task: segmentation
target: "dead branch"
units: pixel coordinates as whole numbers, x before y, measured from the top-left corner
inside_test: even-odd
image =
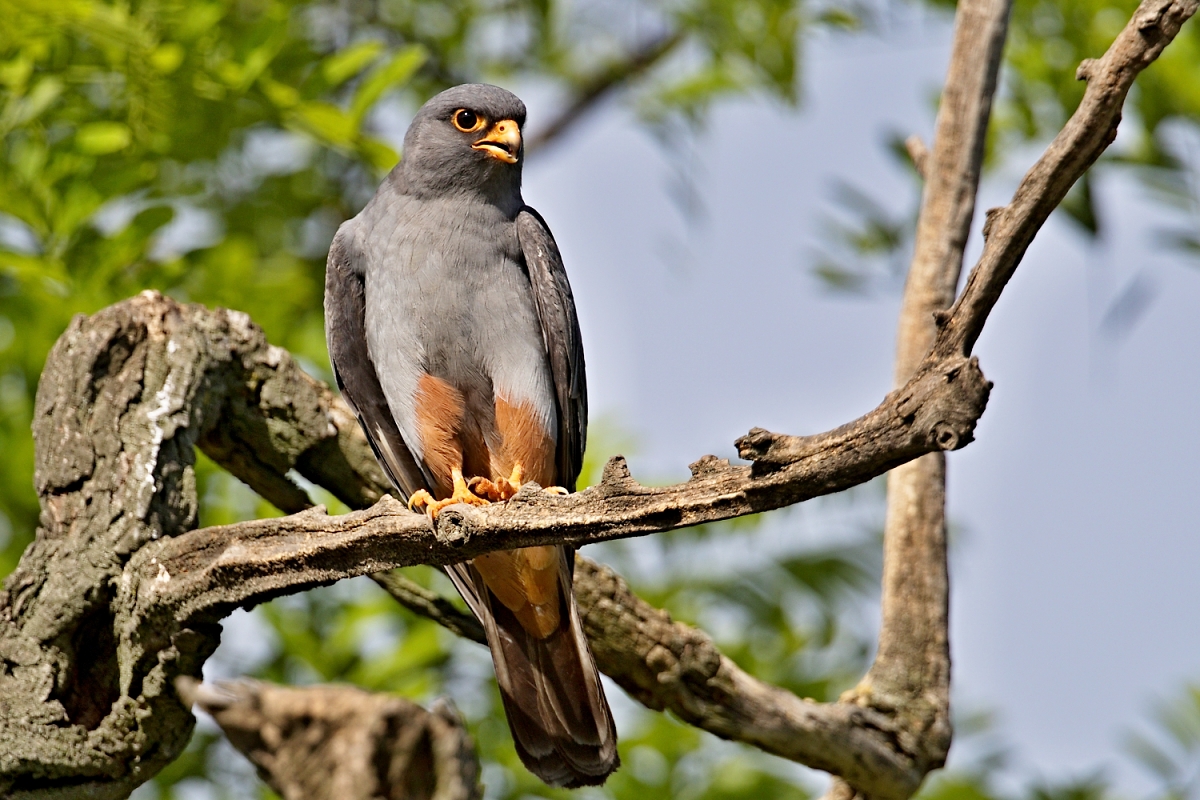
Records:
[[[1080,67],[1090,85],[1078,112],[1023,182],[1012,203],[994,217],[983,256],[954,307],[940,315],[932,348],[901,387],[865,416],[828,433],[800,438],[755,430],[737,443],[750,468],[702,458],[686,483],[660,489],[638,485],[619,458],[610,462],[601,485],[561,500],[528,490],[503,507],[445,510],[436,528],[378,492],[383,481],[353,420],[323,386],[304,375],[284,351],[271,347],[243,314],[181,306],[152,292],[74,322],[46,362],[35,413],[36,481],[44,512],[38,534],[0,596],[0,791],[11,797],[123,797],[178,755],[189,737],[193,718],[172,687],[176,676],[195,676],[219,640],[219,621],[235,608],[356,575],[417,563],[446,564],[494,549],[550,543],[579,544],[661,531],[776,508],[854,485],[919,456],[967,444],[989,389],[970,353],[990,311],[1037,229],[1071,184],[1110,142],[1128,86],[1196,10],[1197,0],[1147,0],[1104,58]],[[749,739],[763,748],[839,774],[864,796],[901,800],[910,796],[933,763],[906,709],[889,706],[881,694],[861,693],[851,702],[818,705],[791,698],[740,673],[704,637],[625,595],[614,577],[588,610],[592,632],[623,615],[649,646],[625,655],[631,692],[722,734]],[[197,445],[293,517],[197,530],[193,465]],[[331,519],[286,477],[291,468],[364,510]]]
[[[526,144],[526,152],[530,155],[539,152],[556,141],[615,91],[662,61],[684,41],[684,33],[679,30],[646,40],[622,58],[604,66],[594,73],[580,81],[569,104],[548,124],[530,137]]]
[[[987,318],[1039,229],[1076,182],[1115,139],[1125,97],[1138,74],[1153,62],[1178,33],[1182,25],[1196,13],[1198,0],[1144,0],[1101,59],[1082,61],[1076,77],[1089,83],[1080,105],[1035,165],[1026,173],[1008,206],[989,210],[984,251],[969,276],[966,287],[948,312],[938,316],[938,322],[950,335],[937,337],[937,354],[970,354]]]
[[[286,800],[313,800],[320,797],[349,800],[477,800],[481,797],[479,757],[458,713],[447,701],[437,701],[430,712],[403,698],[372,693],[347,686],[282,687],[255,681],[209,684],[181,677],[176,684],[185,702],[200,707],[216,720],[231,743],[257,767],[260,777]]]
[[[902,746],[927,772],[944,764],[951,742],[950,698],[949,595],[945,509],[946,456],[941,452],[927,454],[888,473],[879,645],[874,664],[849,697],[876,707],[894,709],[902,730]],[[953,300],[973,216],[993,96],[996,89],[1011,4],[1010,0],[962,0],[957,9],[954,44],[937,120],[933,150],[924,158],[925,189],[898,327],[895,381],[902,386],[918,368],[937,335],[933,314],[948,307]],[[843,774],[853,789],[866,789]]]

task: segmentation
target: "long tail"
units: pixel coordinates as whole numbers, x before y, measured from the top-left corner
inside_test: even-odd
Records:
[[[549,785],[571,788],[602,784],[619,764],[616,731],[595,663],[583,632],[572,588],[573,550],[561,547],[560,594],[562,604],[559,627],[546,638],[538,638],[527,632],[514,615],[488,589],[478,571],[469,563],[448,567],[451,578],[485,628],[509,725],[521,760],[531,772]]]

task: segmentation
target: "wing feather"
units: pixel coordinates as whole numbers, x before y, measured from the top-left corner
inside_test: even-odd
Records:
[[[327,262],[325,294],[325,312],[327,343],[337,385],[344,398],[355,412],[371,446],[393,485],[407,497],[420,489],[428,489],[426,477],[406,444],[392,415],[368,349],[365,331],[365,300],[364,267],[362,259],[353,244],[351,221],[340,226],[331,246]]]
[[[572,491],[581,468],[586,440],[587,418],[587,403],[584,356],[577,314],[571,289],[558,247],[545,221],[535,210],[527,206],[518,215],[516,222],[518,236],[532,287],[535,304],[551,368],[556,395],[559,433],[556,456],[559,484]]]

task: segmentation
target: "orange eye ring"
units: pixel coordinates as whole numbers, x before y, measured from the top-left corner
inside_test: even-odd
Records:
[[[453,114],[451,118],[453,125],[460,131],[466,133],[471,133],[479,130],[486,124],[484,119],[474,112],[467,109],[458,109]]]

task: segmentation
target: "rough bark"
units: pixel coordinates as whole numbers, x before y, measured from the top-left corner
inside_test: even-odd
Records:
[[[1111,141],[1128,86],[1196,10],[1197,0],[1146,0],[1104,58],[1080,67],[1090,85],[1078,112],[1024,180],[1012,203],[989,217],[984,253],[952,309],[937,315],[933,346],[904,384],[864,417],[827,433],[803,438],[754,430],[737,444],[749,468],[707,457],[694,464],[689,482],[655,489],[637,484],[620,458],[611,461],[599,486],[563,499],[527,490],[509,503],[481,510],[451,507],[436,526],[379,493],[384,481],[347,409],[238,313],[182,306],[150,292],[73,324],[51,353],[39,389],[34,428],[42,515],[38,535],[0,594],[0,793],[13,797],[123,797],[179,754],[190,734],[193,718],[173,687],[176,677],[195,676],[219,640],[219,621],[234,609],[337,580],[415,563],[446,564],[498,548],[564,542],[575,544],[641,535],[779,507],[852,486],[926,453],[958,448],[969,442],[989,389],[970,353],[988,315],[1039,226],[1074,181]],[[739,672],[704,636],[634,599],[615,576],[585,566],[588,625],[598,651],[623,664],[623,681],[634,695],[706,728],[841,775],[853,789],[869,797],[907,799],[935,763],[926,740],[940,736],[908,702],[915,692],[860,693],[846,703],[818,704],[794,699]],[[291,516],[197,531],[193,461],[197,446]],[[292,468],[362,511],[330,518],[287,477]],[[942,647],[937,629],[895,636],[913,668]],[[937,663],[910,682],[918,695],[939,673]],[[912,619],[885,614],[883,639]],[[936,588],[917,605],[933,609],[943,590]],[[929,169],[938,170],[937,141]]]
[[[251,681],[207,684],[181,677],[176,683],[182,697],[212,715],[234,747],[254,763],[261,778],[286,800],[476,800],[482,797],[479,762],[475,747],[454,707],[440,700],[430,712],[403,698],[375,694],[347,686],[315,686],[298,689]]]
[[[219,615],[165,623],[129,617],[136,590],[127,569],[132,556],[148,545],[195,528],[197,503],[193,466],[196,445],[281,508],[309,505],[305,496],[285,475],[291,467],[357,504],[377,499],[369,449],[327,388],[303,373],[286,352],[269,344],[244,313],[181,306],[152,292],[86,318],[78,316],[50,353],[39,387],[34,424],[37,453],[35,481],[43,506],[38,534],[0,593],[0,788],[8,796],[123,797],[176,757],[190,736],[193,719],[170,685],[176,675],[195,675],[219,641]]]
[[[879,646],[872,668],[848,698],[878,708],[893,709],[903,731],[901,745],[926,772],[944,764],[953,736],[950,716],[949,585],[945,507],[946,456],[941,452],[927,454],[888,473]],[[1010,0],[962,0],[958,6],[954,43],[937,120],[932,152],[920,157],[920,149],[910,144],[926,182],[898,325],[895,379],[897,387],[909,380],[938,335],[933,313],[948,308],[954,299],[975,205],[993,96],[996,88],[1011,5]],[[855,790],[864,788],[848,776],[843,776]]]

